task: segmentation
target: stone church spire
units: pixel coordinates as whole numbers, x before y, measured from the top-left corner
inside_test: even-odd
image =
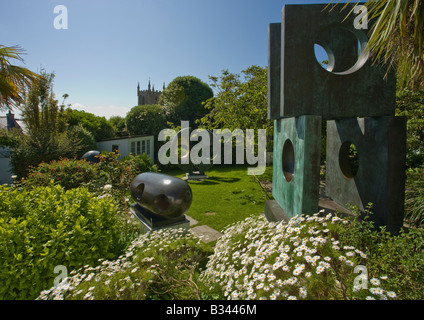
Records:
[[[147,90],[140,90],[140,85],[139,81],[137,87],[138,105],[145,105],[156,104],[158,100],[161,93],[161,91],[155,89],[154,84],[152,88],[151,82],[149,77],[148,88]],[[165,88],[165,82],[162,87]]]

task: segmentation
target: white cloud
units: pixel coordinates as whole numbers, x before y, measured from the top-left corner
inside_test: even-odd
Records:
[[[114,105],[102,106],[87,106],[77,102],[73,103],[71,103],[71,109],[85,111],[94,114],[98,116],[103,116],[108,119],[112,116],[118,116],[125,117],[126,115],[130,110],[130,108],[119,106]]]

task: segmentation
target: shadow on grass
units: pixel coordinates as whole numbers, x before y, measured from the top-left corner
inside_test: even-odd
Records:
[[[200,185],[206,185],[204,186],[211,185],[217,185],[221,183],[233,183],[237,182],[241,180],[240,178],[228,177],[229,178],[223,177],[208,177],[207,179],[199,181],[193,180],[189,181],[189,183],[193,183]]]
[[[237,182],[241,180],[240,178],[230,177],[209,177],[204,181],[208,181],[208,180],[212,181],[223,182],[228,183]]]

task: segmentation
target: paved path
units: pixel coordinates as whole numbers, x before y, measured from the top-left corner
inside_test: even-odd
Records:
[[[206,243],[214,241],[219,239],[223,234],[220,232],[206,225],[202,225],[190,228],[190,231],[204,242]],[[187,215],[185,215],[191,226],[198,224],[198,221]]]

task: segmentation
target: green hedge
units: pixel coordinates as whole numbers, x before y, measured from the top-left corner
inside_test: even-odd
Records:
[[[33,299],[44,289],[52,286],[54,279],[59,275],[54,273],[54,268],[59,265],[65,266],[69,272],[84,265],[95,265],[99,258],[114,258],[119,253],[122,221],[118,215],[116,206],[111,199],[105,198],[99,199],[92,196],[87,189],[82,188],[65,191],[64,187],[51,185],[46,187],[42,186],[31,189],[16,189],[0,186],[0,299]]]

